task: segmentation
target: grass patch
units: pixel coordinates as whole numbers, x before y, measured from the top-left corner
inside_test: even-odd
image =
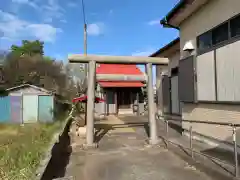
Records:
[[[56,121],[55,123],[49,124],[42,124],[38,123],[34,124],[25,124],[24,126],[14,125],[0,125],[0,179],[7,180],[28,180],[32,178],[35,173],[37,167],[45,151],[52,139],[54,133],[62,127],[64,121]]]

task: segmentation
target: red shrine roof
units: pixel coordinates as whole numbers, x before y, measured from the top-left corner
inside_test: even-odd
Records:
[[[139,68],[135,65],[131,65],[127,64],[129,65],[121,64],[100,64],[100,66],[96,69],[96,73],[99,74],[116,74],[133,75],[143,75],[143,74]]]
[[[96,72],[98,74],[115,74],[132,75],[143,75],[143,74],[139,68],[135,65],[115,64],[101,64],[99,65],[101,66],[97,67]],[[100,81],[97,83],[99,83],[101,87],[143,87],[144,85],[142,82],[138,81],[131,82],[129,81]]]
[[[101,87],[142,87],[144,86],[142,82],[136,81],[132,82],[126,81],[100,81],[99,83]]]
[[[82,96],[74,98],[72,100],[73,103],[78,102],[85,102],[86,104],[88,97],[87,95],[82,95]],[[104,102],[104,99],[98,98],[100,97],[95,97],[95,102],[99,103],[100,102]]]

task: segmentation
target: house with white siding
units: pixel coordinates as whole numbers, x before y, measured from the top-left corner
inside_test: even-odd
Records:
[[[168,114],[168,115],[177,116],[181,116],[180,102],[178,96],[178,64],[180,56],[179,49],[180,51],[180,39],[176,38],[168,44],[161,48],[157,51],[150,55],[150,57],[159,57],[168,58],[169,62],[168,66],[163,69],[162,67],[157,67],[157,76],[159,76],[161,72],[162,73],[163,73],[162,77],[163,85],[163,95],[164,93],[163,100],[163,111],[165,115]],[[162,101],[159,98],[158,102]]]
[[[161,50],[151,56],[166,56],[171,60],[167,71],[167,75],[170,79],[171,90],[169,102],[172,103],[170,110],[166,109],[171,113],[178,112],[182,119],[188,120],[211,121],[235,123],[240,123],[240,85],[239,81],[240,73],[240,0],[234,0],[228,1],[226,0],[182,0],[159,22],[165,27],[179,29],[179,51],[166,54],[166,49]],[[232,133],[228,128],[219,126],[210,126],[202,124],[192,124],[195,132],[207,137],[224,141],[228,141]],[[183,129],[187,130],[189,127],[189,123],[182,123]],[[160,66],[157,71],[158,74],[162,73]],[[174,72],[177,77],[174,80]],[[163,98],[165,91],[163,86]],[[166,87],[167,82],[162,84]],[[165,80],[163,75],[162,81]],[[174,49],[171,45],[170,49]],[[175,92],[172,92],[173,88]]]

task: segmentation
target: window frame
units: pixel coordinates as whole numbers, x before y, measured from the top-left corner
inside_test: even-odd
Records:
[[[197,55],[200,55],[208,52],[213,50],[224,46],[237,41],[240,40],[240,35],[239,35],[232,37],[231,32],[231,21],[235,19],[240,18],[240,13],[236,15],[225,21],[211,29],[197,36]],[[228,36],[227,40],[225,40],[216,44],[213,44],[213,31],[224,24],[228,24]],[[203,35],[208,33],[211,33],[211,47],[209,47],[201,49],[199,48],[200,38]]]
[[[202,52],[204,52],[209,49],[213,46],[212,41],[212,31],[210,31],[212,30],[208,31],[202,34],[197,37],[197,50],[198,54]],[[201,37],[206,34],[210,34],[211,36],[211,42],[210,47],[205,48],[201,48],[200,50],[200,45],[199,47],[200,43],[200,37]]]
[[[240,32],[238,35],[232,36],[232,31],[231,27],[232,23],[231,25],[232,21],[239,19],[240,21],[240,15],[239,15],[235,16],[235,17],[230,19],[229,22],[229,27],[230,33],[229,31],[230,35],[230,38],[236,38],[240,36]]]
[[[230,36],[229,37],[230,28],[229,30],[230,26],[229,28],[229,22],[224,22],[226,23],[223,23],[213,29],[212,29],[211,33],[212,31],[211,35],[212,33],[212,46],[216,46],[220,44],[225,42],[225,41],[229,40]],[[223,27],[224,26],[228,27],[227,28],[227,33],[226,31],[227,37],[227,38],[228,39],[222,40],[219,42],[213,42],[217,40],[215,39],[214,38],[215,33],[214,32],[219,28]]]

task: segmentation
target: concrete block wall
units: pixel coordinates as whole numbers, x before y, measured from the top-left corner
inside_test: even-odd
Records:
[[[187,120],[208,121],[224,122],[240,124],[240,105],[215,104],[208,104],[204,103],[194,104],[186,104],[186,102],[183,106],[182,113],[182,119]],[[184,122],[182,124],[183,129],[188,130],[191,125],[192,125],[193,131],[208,137],[224,142],[232,143],[232,128],[227,126],[213,125],[200,124]],[[240,130],[238,127],[237,129],[237,142],[239,146],[240,144]]]

